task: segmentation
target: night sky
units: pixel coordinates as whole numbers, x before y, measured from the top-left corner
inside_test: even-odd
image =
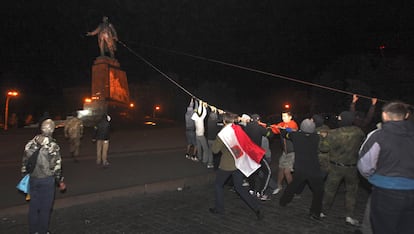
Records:
[[[277,0],[249,1],[234,0],[216,1],[194,0],[146,0],[142,1],[128,0],[124,1],[104,0],[72,1],[36,1],[16,0],[1,7],[1,39],[0,88],[3,93],[11,87],[29,95],[49,98],[61,94],[62,88],[82,86],[90,87],[92,62],[99,54],[96,37],[86,37],[85,33],[94,29],[101,22],[102,16],[106,15],[117,30],[119,39],[135,52],[167,74],[174,74],[182,85],[195,92],[198,84],[205,82],[225,82],[238,90],[238,95],[242,94],[259,97],[291,87],[307,88],[293,82],[274,78],[207,61],[168,52],[172,50],[308,81],[312,81],[337,59],[348,54],[370,54],[374,56],[381,56],[379,47],[384,44],[386,56],[404,56],[410,59],[414,57],[414,3],[410,1],[375,1],[371,0],[323,1],[281,1]],[[119,43],[116,57],[127,74],[130,83],[147,82],[159,74]],[[177,90],[182,95],[187,95]]]

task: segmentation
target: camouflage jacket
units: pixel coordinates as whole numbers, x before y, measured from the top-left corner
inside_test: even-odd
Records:
[[[31,173],[31,177],[38,178],[43,178],[51,176],[54,176],[58,182],[61,178],[62,174],[61,169],[61,160],[60,148],[59,146],[52,137],[41,135],[37,135],[25,145],[25,148],[22,160],[22,166],[21,170],[22,174],[27,173],[26,168],[26,164],[35,151],[40,147],[38,158],[33,172]]]
[[[320,145],[320,151],[323,153],[329,153],[329,160],[334,162],[343,164],[352,165],[357,163],[358,156],[358,152],[363,142],[365,135],[363,131],[359,127],[355,126],[347,126],[329,130],[328,131],[327,136],[322,139]]]
[[[79,119],[74,117],[67,120],[66,120],[64,129],[64,133],[66,138],[81,138],[83,135],[83,121]]]

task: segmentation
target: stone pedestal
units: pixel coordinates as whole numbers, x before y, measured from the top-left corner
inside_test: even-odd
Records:
[[[91,93],[92,97],[100,100],[104,100],[110,102],[116,102],[120,104],[128,105],[130,100],[129,99],[129,92],[127,78],[125,71],[122,70],[118,61],[114,59],[105,56],[101,56],[96,58],[92,67],[92,86]]]

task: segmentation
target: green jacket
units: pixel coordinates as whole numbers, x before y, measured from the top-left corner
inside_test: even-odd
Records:
[[[320,151],[323,152],[329,153],[329,160],[334,162],[351,165],[357,163],[358,157],[358,152],[363,142],[365,135],[363,131],[359,127],[355,126],[346,126],[339,128],[328,130],[327,136],[322,139],[320,146]]]
[[[212,152],[216,154],[217,153],[221,152],[222,153],[220,161],[219,168],[226,171],[232,171],[237,170],[236,166],[235,165],[235,161],[231,153],[228,149],[224,144],[221,139],[217,136],[211,147]]]

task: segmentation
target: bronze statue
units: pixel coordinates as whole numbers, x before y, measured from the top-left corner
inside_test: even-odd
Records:
[[[100,56],[105,56],[105,52],[109,52],[111,58],[114,58],[114,54],[116,50],[116,41],[118,41],[117,33],[113,25],[108,21],[108,17],[104,16],[102,20],[103,22],[99,24],[97,28],[93,31],[91,32],[87,32],[86,36],[91,36],[98,35],[98,43],[100,51]]]

